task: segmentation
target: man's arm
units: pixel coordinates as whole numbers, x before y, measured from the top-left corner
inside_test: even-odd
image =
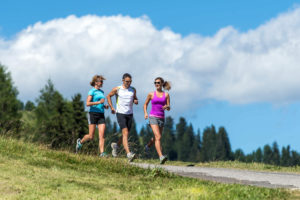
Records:
[[[107,101],[111,109],[112,114],[115,114],[115,110],[112,104],[112,102],[111,97],[117,94],[118,87],[114,87],[116,88],[113,88],[111,92],[107,95]]]

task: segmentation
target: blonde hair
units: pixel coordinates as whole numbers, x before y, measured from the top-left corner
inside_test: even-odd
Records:
[[[94,75],[91,82],[90,83],[91,86],[95,86],[95,82],[99,79],[102,80],[107,80],[101,75]]]
[[[171,82],[169,81],[163,81],[165,80],[161,77],[158,77],[154,79],[156,80],[154,81],[159,80],[160,80],[163,88],[164,88],[164,89],[169,91],[171,88]]]

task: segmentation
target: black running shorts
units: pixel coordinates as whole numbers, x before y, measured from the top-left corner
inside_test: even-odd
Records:
[[[133,119],[133,114],[126,114],[116,113],[118,123],[122,131],[123,128],[128,128],[128,131],[130,131],[132,125]]]
[[[89,113],[89,124],[97,124],[95,125],[101,124],[105,124],[105,118],[104,113],[90,112]]]

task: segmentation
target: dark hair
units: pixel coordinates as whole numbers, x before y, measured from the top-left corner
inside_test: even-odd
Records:
[[[170,81],[163,81],[165,80],[161,77],[159,77],[155,78],[155,81],[158,80],[160,80],[164,89],[166,90],[170,90],[171,89],[171,85]]]
[[[105,80],[105,78],[101,75],[94,75],[91,82],[90,81],[90,85],[94,87],[95,86],[95,82],[99,79],[101,80]]]
[[[125,73],[125,75],[124,73],[122,78],[123,80],[128,77],[131,79],[132,78],[130,74],[129,73]]]

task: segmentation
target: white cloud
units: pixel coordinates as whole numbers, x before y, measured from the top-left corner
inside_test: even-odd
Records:
[[[78,92],[82,93],[84,98],[89,88],[89,81],[94,74],[102,74],[107,78],[104,89],[107,94],[113,86],[121,84],[121,75],[127,71],[133,75],[133,84],[137,89],[142,104],[148,92],[154,89],[152,80],[159,75],[174,83],[171,91],[172,103],[176,113],[188,109],[194,109],[198,102],[205,99],[213,99],[238,103],[269,102],[277,104],[291,102],[300,100],[300,55],[300,9],[296,8],[290,12],[282,14],[257,28],[244,33],[240,33],[232,27],[225,27],[209,38],[198,35],[191,35],[184,37],[167,29],[157,30],[147,17],[133,18],[126,16],[120,16],[102,17],[89,15],[82,17],[70,16],[66,18],[52,20],[45,23],[38,22],[19,33],[11,40],[0,39],[0,62],[7,66],[20,93],[20,98],[24,100],[36,98],[41,88],[45,85],[48,78],[52,79],[56,87],[65,97],[69,97]]]

